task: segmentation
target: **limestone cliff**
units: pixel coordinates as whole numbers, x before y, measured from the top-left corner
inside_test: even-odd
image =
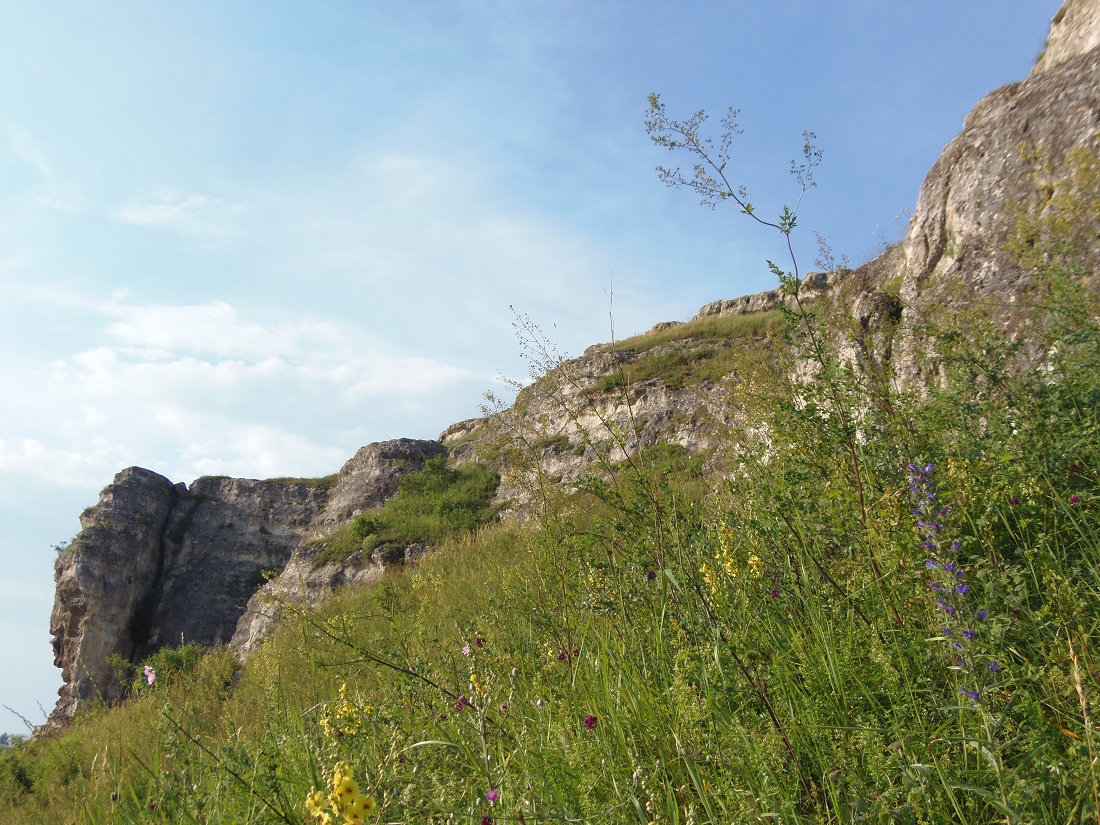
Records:
[[[982,301],[1010,328],[1017,319],[1014,307],[1026,293],[1030,276],[1005,248],[1005,240],[1015,232],[1019,215],[1044,209],[1060,183],[1069,178],[1069,150],[1079,147],[1095,151],[1100,147],[1100,0],[1069,0],[1055,17],[1048,49],[1028,79],[1001,87],[983,98],[967,117],[962,132],[949,143],[926,177],[894,270],[902,278],[900,294],[904,307],[896,364],[898,374],[911,383],[930,379],[913,360],[923,341],[917,329],[929,306],[956,307]],[[1038,175],[1032,153],[1040,158],[1044,167]]]
[[[399,474],[419,469],[427,458],[446,452],[439,442],[402,439],[364,446],[329,484],[292,479],[258,480],[201,477],[189,487],[142,468],[123,469],[102,492],[98,503],[81,514],[81,531],[55,563],[56,596],[51,621],[55,659],[64,680],[51,720],[54,725],[68,720],[82,703],[99,698],[110,703],[122,690],[108,661],[112,656],[134,664],[164,646],[190,642],[206,645],[232,641],[249,601],[267,578],[285,575],[293,554],[306,539],[324,534],[362,510],[378,506],[396,494]],[[345,571],[325,578],[323,568],[310,595],[318,597],[350,577]],[[259,632],[248,618],[244,637],[255,640]],[[383,569],[380,561],[366,566],[374,577]]]

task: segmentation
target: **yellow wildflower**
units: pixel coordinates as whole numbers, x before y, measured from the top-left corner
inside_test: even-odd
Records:
[[[308,814],[312,817],[320,817],[324,815],[325,798],[323,792],[311,788],[311,793],[306,797],[305,806]]]

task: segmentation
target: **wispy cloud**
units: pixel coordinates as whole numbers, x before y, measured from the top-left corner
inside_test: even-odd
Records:
[[[157,198],[128,205],[115,213],[115,218],[124,223],[163,227],[191,233],[210,235],[225,235],[228,219],[244,210],[242,205],[228,202],[219,198],[193,194],[185,195],[174,192],[169,192]]]

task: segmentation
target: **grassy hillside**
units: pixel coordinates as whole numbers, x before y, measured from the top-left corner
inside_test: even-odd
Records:
[[[792,339],[818,367],[803,384],[770,367],[745,375],[730,400],[745,423],[727,441],[738,472],[729,479],[703,478],[698,460],[672,448],[650,450],[567,491],[547,491],[545,511],[531,523],[499,525],[448,542],[414,569],[362,590],[343,592],[315,611],[285,605],[282,629],[241,670],[225,651],[162,651],[151,663],[159,677],[116,708],[89,710],[63,734],[41,737],[0,754],[0,820],[13,823],[602,822],[672,823],[827,822],[972,823],[1097,822],[1100,816],[1096,719],[1100,705],[1100,304],[1069,254],[1036,259],[1042,305],[1029,327],[1051,355],[1043,369],[1021,376],[1003,368],[1013,345],[970,317],[967,336],[943,336],[944,387],[920,399],[865,380],[807,338],[807,317],[793,316]]]

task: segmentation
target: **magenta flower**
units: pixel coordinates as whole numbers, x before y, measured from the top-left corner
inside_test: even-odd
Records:
[[[481,817],[480,825],[492,825],[493,821],[489,815],[485,815]]]
[[[1080,502],[1080,497],[1076,494],[1071,494],[1069,497],[1069,504],[1076,504]]]
[[[468,700],[464,695],[460,695],[455,703],[455,710],[460,713],[468,704]]]
[[[143,671],[148,685],[152,685],[155,683],[157,676],[155,669],[148,665],[145,665]]]
[[[490,789],[486,794],[486,798],[490,805],[492,805],[498,800],[499,796],[498,792],[494,789]]]
[[[595,729],[597,725],[597,718],[593,715],[589,715],[585,717],[583,724],[586,730],[591,731]]]
[[[478,634],[475,638],[475,644],[477,648],[482,648],[484,644],[483,638]]]

